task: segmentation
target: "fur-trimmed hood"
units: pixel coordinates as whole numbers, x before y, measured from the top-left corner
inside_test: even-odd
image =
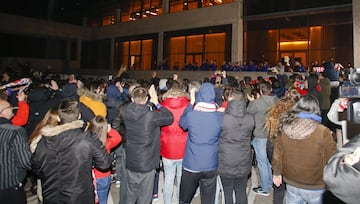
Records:
[[[42,128],[39,135],[31,142],[30,147],[31,152],[33,153],[36,151],[37,145],[43,137],[52,137],[57,135],[61,133],[69,130],[74,129],[82,128],[84,124],[84,121],[80,120],[76,120],[76,121],[69,123],[67,123],[60,125],[53,127],[55,126],[46,126]]]
[[[45,126],[45,127],[41,129],[40,134],[45,137],[50,137],[54,136],[71,129],[75,129],[83,127],[84,121],[80,120],[77,120],[70,123],[67,123],[53,127],[51,126]]]
[[[309,137],[315,130],[316,128],[320,123],[312,119],[301,118],[297,118],[289,125],[285,125],[283,128],[285,134],[291,139],[305,139]]]
[[[190,100],[190,96],[189,93],[186,92],[180,89],[171,89],[169,90],[162,95],[162,100],[165,100],[166,98],[170,98],[185,97]]]

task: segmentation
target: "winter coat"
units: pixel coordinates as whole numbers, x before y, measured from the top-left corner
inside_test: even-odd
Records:
[[[250,143],[251,137],[251,133],[254,127],[254,120],[252,116],[246,112],[246,102],[241,100],[233,100],[229,102],[224,114],[223,123],[221,134],[219,140],[219,147],[218,170],[219,175],[223,177],[233,178],[237,178],[244,177],[249,175],[251,171],[251,147]]]
[[[274,142],[274,150],[272,164],[274,175],[282,175],[284,182],[291,185],[299,188],[312,190],[313,189],[325,189],[325,184],[323,178],[323,169],[329,159],[336,150],[336,145],[328,128],[311,119],[297,118],[289,125],[284,125],[282,135],[276,138]]]
[[[52,203],[59,204],[63,203],[74,204],[91,204],[95,202],[93,181],[92,174],[92,166],[105,170],[109,168],[111,163],[110,157],[101,142],[88,132],[84,132],[81,128],[84,122],[79,120],[71,123],[68,123],[54,127],[49,127],[45,126],[41,131],[42,137],[38,143],[32,158],[32,163],[34,174],[39,175],[42,185],[42,190],[44,203]]]
[[[124,118],[125,111],[128,104],[131,102],[127,101],[125,102],[119,106],[118,111],[116,115],[112,121],[111,126],[119,132],[122,137],[122,142],[121,142],[124,147],[125,147],[126,141],[127,139],[126,134],[126,130]]]
[[[215,98],[215,93],[214,86],[209,83],[204,83],[200,88],[200,89],[196,96],[196,104],[194,108],[191,104],[186,108],[180,119],[179,125],[185,130],[188,130],[188,137],[183,163],[184,168],[191,171],[199,171],[197,172],[217,170],[218,164],[218,140],[220,135],[223,117],[223,113],[216,111],[216,107],[214,102]],[[203,110],[196,110],[201,109]]]
[[[160,127],[162,126],[171,124],[173,121],[173,116],[171,112],[165,108],[161,107],[160,109],[153,111],[149,110],[149,106],[133,103],[127,105],[123,118],[124,117],[126,128],[127,141],[126,142],[126,165],[127,169],[137,172],[148,172],[158,167],[160,162]]]
[[[337,197],[346,203],[353,204],[359,203],[359,198],[360,168],[360,164],[359,162],[354,165],[351,165],[343,163],[343,159],[345,155],[353,153],[360,145],[360,135],[356,135],[358,136],[353,137],[350,141],[337,151],[329,160],[327,164],[324,169],[324,180],[328,189]]]
[[[170,159],[182,159],[184,155],[185,149],[188,133],[181,128],[179,124],[180,117],[185,109],[189,103],[189,98],[188,94],[181,90],[170,89],[170,90],[166,92],[163,96],[164,100],[161,103],[161,105],[169,110],[173,114],[174,118],[174,122],[168,126],[164,126],[161,128],[160,143],[161,141],[160,155],[165,158]]]
[[[106,144],[105,148],[106,148],[107,153],[110,153],[112,149],[118,145],[121,141],[122,139],[121,135],[114,129],[112,127],[108,133],[107,132]],[[102,171],[95,168],[94,170],[95,178],[103,178],[109,176],[110,176],[111,173],[110,169],[107,171]]]
[[[253,135],[258,138],[267,138],[269,134],[265,131],[264,127],[266,114],[269,108],[277,101],[278,101],[278,97],[277,96],[269,95],[261,95],[260,98],[253,100],[255,101],[250,101],[248,106],[247,109],[248,112],[253,115],[255,122],[255,128],[253,132]]]
[[[318,86],[321,86],[318,83],[318,81],[316,77],[311,76],[311,77],[308,78],[308,94],[313,96],[318,100],[319,104],[319,108],[321,108],[322,100],[322,96],[318,90]]]

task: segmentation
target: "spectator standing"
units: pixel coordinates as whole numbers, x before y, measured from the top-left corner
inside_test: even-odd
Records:
[[[265,82],[266,83],[260,83],[259,87],[260,91],[260,96],[256,98],[248,95],[249,104],[247,108],[248,112],[253,115],[255,122],[255,128],[253,132],[254,137],[252,141],[256,156],[257,163],[259,171],[260,177],[260,186],[252,189],[257,194],[266,196],[270,195],[270,189],[272,185],[272,174],[271,165],[267,157],[266,146],[268,138],[268,134],[264,128],[266,114],[269,108],[278,100],[277,96],[271,95],[272,88],[270,84]]]
[[[31,154],[28,144],[27,140],[27,136],[25,131],[22,127],[18,127],[11,124],[11,119],[14,115],[12,106],[5,100],[0,100],[0,158],[0,199],[2,203],[7,204],[17,203],[22,204],[26,204],[26,195],[24,189],[24,181],[26,177],[26,170],[30,170],[31,166],[30,162]]]
[[[223,113],[217,111],[217,107],[215,103],[215,91],[214,86],[210,83],[204,83],[201,86],[195,100],[195,89],[190,89],[191,104],[188,105],[180,119],[179,125],[185,130],[188,130],[188,140],[186,146],[185,154],[183,162],[183,169],[180,188],[180,198],[179,203],[190,203],[198,186],[200,185],[201,201],[203,203],[214,203],[215,197],[217,178],[218,156],[218,140],[220,135],[223,117]]]
[[[33,171],[39,176],[42,184],[42,191],[44,203],[51,203],[53,202],[75,204],[91,204],[95,203],[94,188],[92,176],[92,166],[105,170],[109,168],[111,163],[110,158],[101,142],[88,132],[84,132],[82,129],[84,122],[80,119],[80,109],[77,101],[69,99],[62,101],[58,108],[60,123],[58,126],[46,128],[41,131],[42,138],[38,143],[32,158]]]
[[[97,136],[102,143],[105,147],[108,154],[110,153],[111,149],[118,145],[121,141],[121,137],[119,133],[109,125],[108,124],[105,117],[101,116],[95,116],[95,118],[91,120],[88,130]],[[96,188],[99,204],[107,204],[109,189],[110,191],[111,177],[110,178],[111,170],[103,171],[99,170],[95,168],[94,172],[96,180]]]
[[[307,95],[300,98],[298,102],[288,111],[281,116],[282,132],[281,136],[275,139],[273,158],[272,162],[274,174],[273,179],[274,184],[279,187],[284,179],[286,186],[286,203],[306,203],[321,204],[323,194],[325,191],[325,184],[323,178],[323,169],[329,159],[336,150],[336,146],[329,129],[321,124],[321,120],[319,104],[315,97],[311,95]]]
[[[157,94],[153,85],[148,90],[142,87],[135,88],[132,92],[132,103],[128,104],[125,111],[124,118],[126,126],[126,133],[127,137],[126,148],[126,164],[128,180],[127,183],[127,193],[126,204],[147,204],[151,203],[152,197],[152,192],[154,184],[154,180],[155,170],[158,166],[160,162],[160,127],[166,125],[173,123],[173,117],[170,111],[162,107],[159,103]],[[151,111],[147,105],[148,93],[150,96],[150,101],[157,106],[157,110]]]
[[[179,197],[181,177],[182,173],[182,165],[185,149],[188,133],[181,129],[179,125],[180,117],[185,109],[189,103],[189,94],[185,92],[182,84],[178,81],[173,81],[171,88],[167,92],[163,94],[161,105],[166,108],[172,113],[174,117],[174,122],[170,125],[161,127],[161,134],[160,139],[161,145],[160,154],[162,157],[164,172],[164,185],[163,190],[164,200],[164,204],[171,204],[172,197],[173,193],[174,181],[176,175],[177,193],[175,194]]]
[[[241,91],[236,89],[229,92],[228,105],[225,111],[224,116],[222,130],[219,140],[219,153],[218,164],[219,162],[218,170],[224,190],[225,204],[231,204],[235,203],[240,204],[247,204],[247,198],[246,189],[248,177],[251,171],[251,137],[251,133],[254,127],[254,118],[246,112],[246,107],[245,94]],[[233,190],[235,194],[236,201],[233,200]]]

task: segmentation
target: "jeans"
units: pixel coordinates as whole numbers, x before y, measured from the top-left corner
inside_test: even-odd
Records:
[[[99,204],[107,204],[108,195],[110,187],[111,179],[111,177],[109,176],[102,178],[96,178],[96,188],[98,196]]]
[[[190,204],[193,197],[199,184],[200,184],[200,189],[201,203],[211,204],[215,202],[215,196],[217,180],[217,171],[215,170],[211,171],[199,172],[196,173],[187,171],[188,170],[183,169],[182,174],[180,187],[180,191],[179,204]]]
[[[221,181],[223,186],[225,200],[225,204],[234,204],[232,203],[241,204],[246,204],[248,203],[246,190],[248,178],[248,176],[244,176],[246,177],[238,178],[227,178],[221,177]],[[233,202],[233,190],[235,193],[235,202]]]
[[[182,159],[175,160],[169,159],[164,158],[162,158],[164,170],[164,179],[163,194],[164,204],[171,204],[173,191],[174,185],[174,181],[176,175],[177,195],[179,198],[180,186],[181,179],[182,173]]]
[[[312,204],[322,204],[323,202],[323,194],[325,191],[325,189],[313,190],[303,189],[292,186],[288,184],[286,184],[286,203],[299,204],[307,204],[305,203]]]
[[[260,176],[260,183],[263,190],[264,191],[269,193],[272,186],[273,181],[272,180],[272,172],[271,165],[267,157],[266,145],[268,139],[266,138],[259,138],[255,137],[253,140],[253,146],[255,151],[258,168]]]

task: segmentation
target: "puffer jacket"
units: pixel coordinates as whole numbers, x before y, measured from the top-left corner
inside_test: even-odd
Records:
[[[239,178],[244,177],[249,175],[251,171],[251,147],[250,143],[251,137],[251,133],[254,127],[254,120],[252,116],[246,112],[246,102],[241,100],[233,100],[229,102],[224,114],[222,130],[219,140],[218,172],[220,176],[230,178]]]
[[[158,167],[160,162],[160,127],[162,126],[171,124],[173,121],[173,116],[170,111],[163,107],[155,111],[151,111],[147,105],[143,105],[134,103],[129,103],[126,107],[124,114],[124,118],[126,129],[126,134],[127,138],[126,145],[126,166],[129,170],[137,172],[148,172]]]
[[[187,139],[188,133],[182,129],[179,125],[179,121],[182,114],[184,110],[189,103],[189,97],[187,93],[181,90],[171,89],[163,95],[163,100],[160,104],[165,107],[173,114],[174,118],[174,122],[167,126],[163,126],[161,129],[160,141],[161,143],[160,155],[165,158],[170,159],[182,159],[184,155],[185,147]]]
[[[67,203],[68,204],[92,204],[95,202],[92,172],[93,164],[96,168],[105,170],[109,168],[111,163],[110,157],[101,142],[88,132],[84,132],[81,128],[84,122],[79,120],[71,123],[68,123],[54,127],[44,127],[41,131],[42,138],[38,141],[37,146],[32,158],[33,171],[38,175],[41,181],[44,203],[57,204]]]

